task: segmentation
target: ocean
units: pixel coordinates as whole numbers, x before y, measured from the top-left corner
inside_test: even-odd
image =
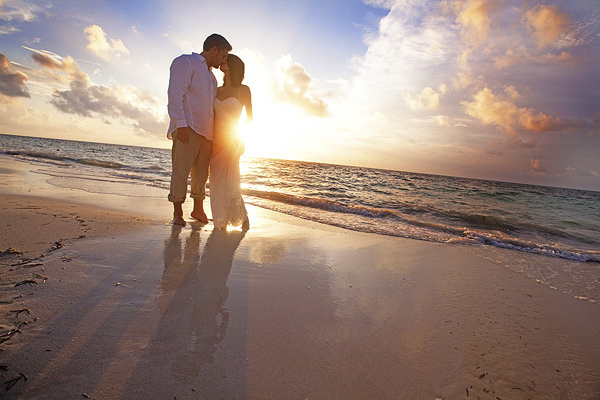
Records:
[[[246,203],[305,219],[356,231],[457,245],[489,249],[497,263],[524,274],[543,284],[565,292],[577,298],[593,302],[600,302],[600,192],[377,169],[309,162],[243,157],[240,163],[242,175],[242,190]],[[164,149],[7,135],[0,134],[0,154],[29,163],[38,174],[47,175],[47,183],[94,193],[109,193],[135,197],[164,198],[166,208],[170,177],[171,151]],[[121,191],[125,182],[131,189],[127,194]],[[210,181],[207,192],[210,197]]]
[[[241,161],[243,195],[248,204],[347,229],[435,242],[494,246],[547,256],[600,263],[600,192],[473,179],[320,163],[243,157]],[[121,182],[164,189],[166,198],[170,177],[170,150],[164,149],[7,135],[0,134],[0,153],[38,165],[51,164],[63,167],[58,170],[67,177],[105,183],[101,185],[85,185],[88,191],[110,191],[110,181]],[[56,168],[47,172],[56,175]]]
[[[550,275],[569,273],[573,281],[583,282],[587,292],[600,291],[600,192],[512,183],[340,165],[272,159],[242,157],[241,164],[243,193],[246,203],[309,220],[357,231],[444,243],[509,249],[518,254],[526,253],[538,256],[542,265],[549,259],[560,259],[571,262],[560,267],[562,272],[535,271],[529,274],[543,283],[548,283]],[[164,189],[165,203],[170,181],[170,150],[164,149],[6,135],[0,135],[0,153],[37,166],[36,172],[53,177],[53,181],[91,192],[110,193],[114,184],[128,183],[137,189],[131,191],[131,196],[156,196],[157,190],[144,192],[144,188]]]

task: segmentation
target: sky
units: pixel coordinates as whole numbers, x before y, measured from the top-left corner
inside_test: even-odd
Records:
[[[587,189],[600,191],[600,4],[597,0],[558,1],[548,0],[307,0],[291,2],[275,0],[169,1],[0,0],[0,133],[168,148],[167,90],[170,64],[177,55],[201,52],[204,39],[214,31],[226,37],[246,65],[245,83],[252,89],[254,122],[242,125],[247,155],[371,167],[434,174]],[[215,75],[220,83],[223,75],[217,70]]]

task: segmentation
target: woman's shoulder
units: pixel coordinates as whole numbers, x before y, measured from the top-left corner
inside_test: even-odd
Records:
[[[240,96],[247,100],[245,101],[249,101],[251,97],[251,93],[250,88],[246,85],[241,85],[239,88]]]

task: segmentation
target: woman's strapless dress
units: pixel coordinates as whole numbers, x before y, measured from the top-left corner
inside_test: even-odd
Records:
[[[210,167],[209,195],[213,220],[215,228],[222,229],[228,225],[237,226],[242,225],[248,218],[241,192],[241,186],[239,160],[244,151],[244,145],[238,133],[239,120],[243,107],[237,98],[231,97],[224,100],[215,99],[214,105],[215,109],[214,131]]]

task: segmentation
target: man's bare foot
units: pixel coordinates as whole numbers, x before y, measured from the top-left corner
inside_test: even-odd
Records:
[[[171,223],[173,225],[185,227],[186,226],[186,222],[183,218],[182,216],[175,216],[174,214],[174,217]]]
[[[180,226],[186,226],[186,222],[183,218],[183,213],[182,204],[180,203],[173,203],[174,208],[173,219],[171,222],[173,225]]]
[[[208,218],[204,211],[202,210],[195,210],[191,212],[191,217],[203,223],[208,223]]]

